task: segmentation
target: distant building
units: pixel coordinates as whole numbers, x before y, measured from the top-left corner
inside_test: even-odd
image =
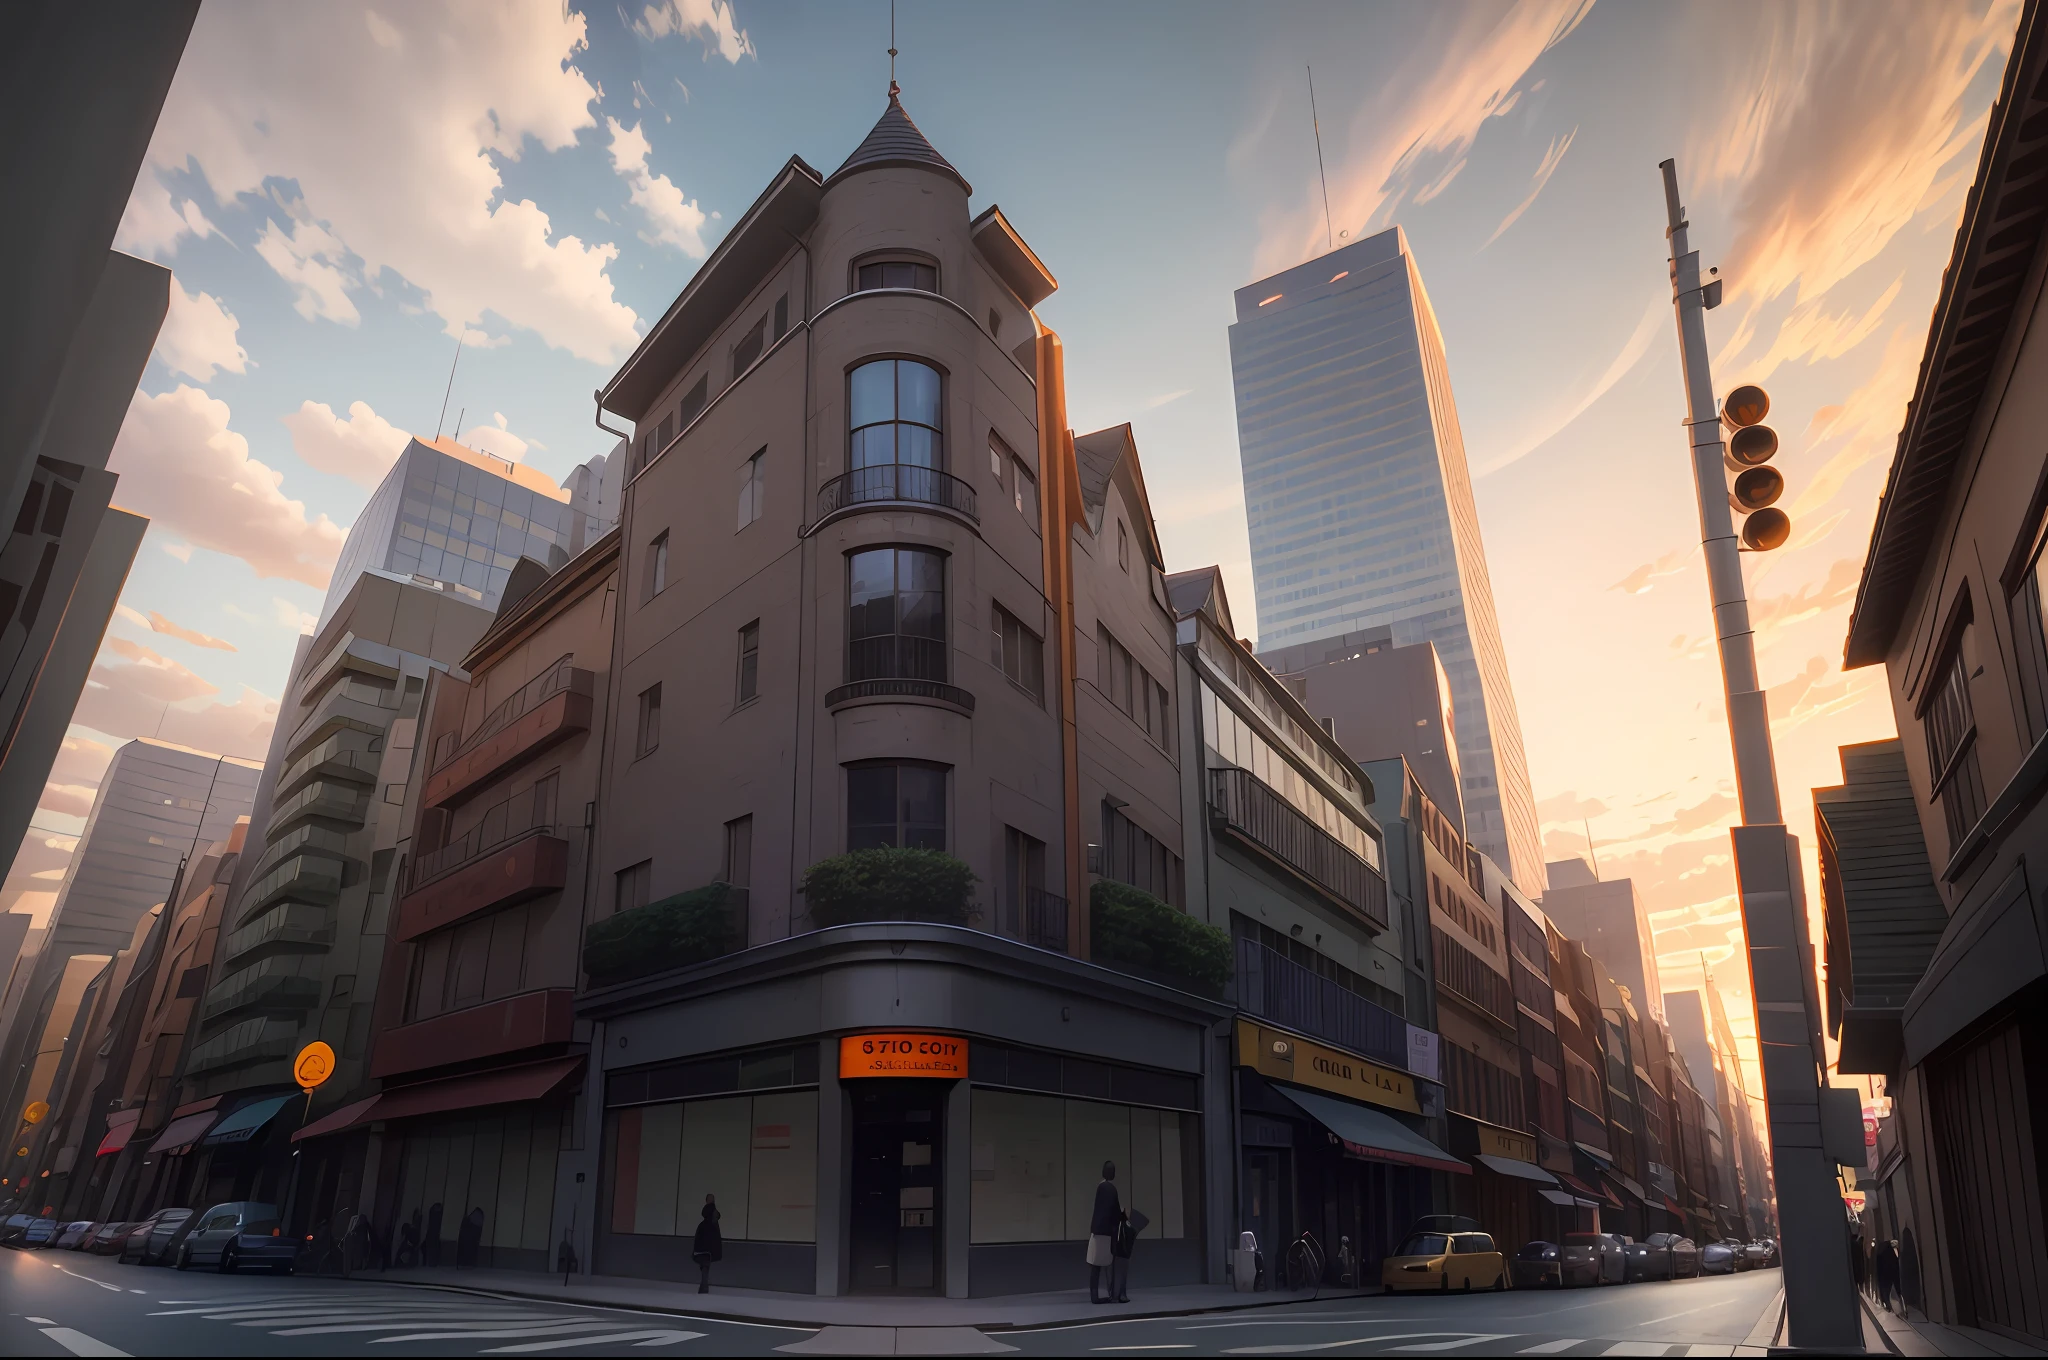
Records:
[[[592,541],[603,532],[604,484],[611,459],[594,459],[571,475],[576,494],[533,467],[484,454],[447,438],[413,439],[408,443],[351,528],[340,553],[319,617],[323,629],[364,570],[376,570],[433,581],[485,608],[496,610],[513,566],[525,555],[556,571],[570,559],[578,541]]]
[[[1238,290],[1230,341],[1262,653],[1316,642],[1341,651],[1349,635],[1386,627],[1395,644],[1434,642],[1456,698],[1465,835],[1531,893],[1543,884],[1538,823],[1441,334],[1403,231],[1395,227]]]
[[[1652,932],[1629,879],[1598,879],[1586,860],[1574,858],[1546,865],[1548,887],[1542,898],[1542,908],[1566,935],[1581,943],[1616,982],[1629,989],[1630,997],[1639,1009],[1662,1020],[1663,994],[1657,968]]]

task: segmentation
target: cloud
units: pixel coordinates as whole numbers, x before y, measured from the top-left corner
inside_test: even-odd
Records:
[[[114,667],[104,662],[95,665],[88,684],[120,684],[129,692],[159,703],[173,703],[211,696],[219,692],[218,688],[183,665],[141,644],[120,637],[108,637],[101,651],[112,653],[129,664]]]
[[[1654,579],[1683,572],[1695,559],[1697,549],[1686,547],[1671,552],[1650,563],[1639,566],[1608,588],[1632,595],[1640,595],[1651,590]]]
[[[627,185],[632,203],[645,214],[651,226],[641,237],[651,243],[673,246],[692,259],[703,259],[708,252],[701,230],[707,218],[694,200],[686,200],[681,190],[665,175],[652,174],[647,162],[651,146],[637,124],[628,130],[616,118],[606,118],[611,135],[610,149],[614,170]]]
[[[1141,409],[1146,410],[1158,409],[1179,399],[1190,394],[1193,389],[1180,389],[1160,395],[1148,399],[1142,403]]]
[[[474,449],[511,462],[519,462],[532,444],[509,431],[507,419],[502,413],[493,413],[493,424],[479,424],[463,435],[460,442]]]
[[[270,612],[266,613],[248,610],[233,602],[226,603],[223,607],[229,614],[246,622],[263,626],[278,626],[294,632],[311,633],[317,624],[317,616],[303,609],[297,603],[282,597],[272,596]]]
[[[1916,383],[1925,334],[1902,324],[1893,330],[1878,363],[1865,382],[1849,394],[1825,423],[1816,412],[1815,444],[1842,443],[1818,469],[1800,480],[1798,493],[1787,509],[1796,529],[1804,516],[1827,505],[1858,470],[1873,461],[1891,457]]]
[[[1598,797],[1583,797],[1570,790],[1543,800],[1536,804],[1536,811],[1542,823],[1578,823],[1609,812],[1609,805]]]
[[[219,688],[171,659],[124,639],[110,638],[82,693],[73,719],[76,724],[122,739],[150,736],[212,752],[258,759],[265,757],[279,702],[246,687],[233,703],[198,703],[219,693]],[[109,650],[119,661],[104,659]]]
[[[618,248],[555,233],[549,217],[534,201],[507,194],[499,166],[524,157],[532,144],[549,153],[573,146],[579,129],[593,127],[597,89],[574,63],[586,46],[586,17],[567,6],[416,3],[367,12],[340,5],[202,9],[163,110],[129,211],[137,244],[173,244],[162,175],[195,168],[220,203],[245,197],[283,205],[267,192],[289,182],[298,194],[262,231],[256,252],[292,286],[300,313],[352,324],[357,291],[380,286],[387,271],[418,290],[422,307],[444,318],[450,335],[490,314],[586,361],[611,363],[636,344],[638,317],[616,297],[608,272]]]
[[[1349,141],[1358,149],[1331,168],[1330,203],[1334,218],[1354,225],[1352,236],[1366,234],[1391,222],[1404,202],[1424,203],[1443,191],[1464,168],[1466,154],[1485,120],[1511,109],[1535,60],[1576,28],[1591,6],[1591,0],[1522,0],[1503,11],[1489,7],[1438,7],[1429,11],[1428,32],[1413,45],[1414,59],[1402,62],[1394,76],[1363,102],[1353,118]],[[1259,273],[1269,273],[1324,250],[1325,230],[1321,194],[1310,181],[1299,204],[1268,226],[1258,250]]]
[[[290,433],[294,450],[303,461],[318,471],[341,476],[369,489],[378,486],[412,436],[393,426],[360,399],[350,404],[346,421],[336,416],[328,405],[306,399],[298,410],[280,418]]]
[[[1730,793],[1714,792],[1699,802],[1678,811],[1672,819],[1654,824],[1630,837],[1631,841],[1666,835],[1684,837],[1701,830],[1724,825],[1737,807],[1737,799]]]
[[[1736,333],[1711,362],[1716,369],[1740,368],[1739,382],[1763,383],[1784,363],[1802,359],[1809,363],[1836,358],[1855,348],[1874,333],[1905,283],[1901,274],[1860,314],[1825,312],[1820,298],[1801,303],[1781,322],[1767,351],[1755,361],[1741,362],[1737,357],[1754,335],[1753,316],[1745,317]]]
[[[47,783],[37,805],[39,810],[46,810],[68,816],[84,817],[89,814],[97,791],[95,786],[63,784],[54,781]],[[55,875],[61,877],[63,870],[37,872],[33,877],[43,878]]]
[[[109,469],[120,475],[120,503],[150,517],[157,528],[177,533],[192,544],[244,560],[260,577],[288,579],[324,589],[343,540],[343,531],[323,514],[309,520],[304,503],[282,495],[282,475],[248,456],[247,439],[228,428],[229,407],[203,391],[183,384],[173,391],[154,396],[136,392],[109,459]]]
[[[1535,202],[1560,164],[1576,135],[1577,125],[1562,138],[1553,139],[1534,176],[1531,187],[1526,196],[1503,220],[1480,249],[1489,246],[1511,227]]]
[[[1631,333],[1605,370],[1577,395],[1566,398],[1525,424],[1528,432],[1505,452],[1483,461],[1475,476],[1486,476],[1513,463],[1555,438],[1603,397],[1642,360],[1662,323],[1669,320],[1669,296],[1653,297]]]
[[[221,233],[190,198],[177,205],[165,184],[152,174],[139,177],[117,229],[114,244],[117,249],[141,255],[168,255],[174,252],[181,238],[190,235],[200,239]]]
[[[182,373],[200,382],[211,381],[217,369],[244,375],[250,359],[237,340],[239,321],[213,296],[203,292],[192,296],[173,278],[168,310],[155,347],[155,353],[173,373]]]
[[[738,28],[732,6],[727,0],[662,0],[662,4],[647,4],[640,19],[632,23],[633,30],[644,38],[655,41],[671,34],[697,38],[705,44],[707,56],[714,52],[730,63],[736,63],[743,57],[758,57],[746,32]]]
[[[97,786],[114,754],[114,747],[74,733],[63,738],[58,756],[52,765],[51,778],[76,785]]]
[[[144,614],[126,605],[117,605],[117,613],[129,622],[148,627],[154,632],[173,637],[200,647],[234,652],[238,650],[232,643],[180,625],[154,611]]]
[[[1759,640],[1807,619],[1845,607],[1854,600],[1861,573],[1861,560],[1851,558],[1834,561],[1821,583],[1809,583],[1792,593],[1758,598],[1750,603],[1750,622]]]

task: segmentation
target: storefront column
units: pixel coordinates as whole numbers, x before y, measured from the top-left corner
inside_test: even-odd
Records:
[[[847,1287],[847,1242],[850,1213],[849,1165],[851,1147],[846,1115],[846,1101],[838,1077],[838,1040],[829,1036],[818,1041],[817,1176],[815,1198],[815,1293],[823,1298],[844,1295]]]
[[[946,1298],[969,1298],[969,1260],[971,1197],[971,1085],[966,1079],[953,1081],[946,1102],[942,1189],[943,1275]]]

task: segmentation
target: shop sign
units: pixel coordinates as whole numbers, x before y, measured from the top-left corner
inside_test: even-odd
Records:
[[[1526,1135],[1474,1121],[1479,1153],[1533,1164],[1537,1162],[1536,1140]]]
[[[839,1077],[844,1078],[876,1077],[963,1078],[968,1075],[968,1040],[956,1036],[924,1033],[894,1032],[843,1036],[840,1042]]]
[[[1413,1077],[1283,1031],[1269,1029],[1240,1018],[1237,1027],[1239,1065],[1249,1067],[1267,1077],[1318,1089],[1347,1098],[1419,1115],[1421,1108]]]

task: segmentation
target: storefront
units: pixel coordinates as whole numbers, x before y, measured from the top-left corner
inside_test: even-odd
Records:
[[[1238,1231],[1252,1231],[1271,1271],[1287,1245],[1306,1230],[1324,1247],[1328,1283],[1337,1284],[1340,1250],[1347,1242],[1358,1258],[1361,1280],[1377,1279],[1377,1262],[1396,1248],[1415,1219],[1448,1206],[1447,1180],[1471,1175],[1471,1168],[1431,1139],[1429,1111],[1441,1111],[1441,1088],[1411,1073],[1377,1064],[1301,1036],[1239,1017],[1234,1036],[1238,1114]]]
[[[1530,1240],[1558,1241],[1560,1233],[1575,1230],[1576,1215],[1564,1213],[1565,1204],[1541,1194],[1542,1190],[1561,1191],[1557,1178],[1537,1163],[1538,1152],[1536,1136],[1453,1113],[1449,1117],[1452,1150],[1470,1162],[1475,1175],[1457,1183],[1457,1211],[1475,1218],[1505,1252],[1511,1253]]]

